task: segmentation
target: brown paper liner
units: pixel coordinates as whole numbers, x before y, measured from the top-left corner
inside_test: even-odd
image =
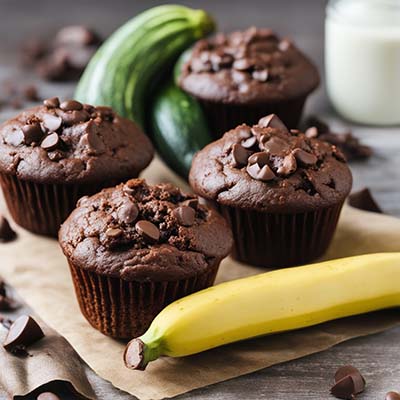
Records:
[[[0,182],[8,208],[15,222],[22,227],[34,233],[52,237],[57,237],[58,231],[60,226],[76,206],[77,201],[84,195],[90,195],[99,191],[103,188],[109,186],[103,183],[102,185],[86,184],[69,185],[63,184],[49,184],[37,183],[21,180],[17,176],[6,174],[0,174]]]
[[[306,213],[290,214],[266,213],[219,205],[220,211],[229,222],[232,228],[235,242],[232,256],[242,262],[261,267],[275,268],[306,264],[322,256],[327,249],[333,237],[343,204]]]
[[[284,102],[251,106],[241,105],[233,105],[211,102],[198,99],[205,113],[212,136],[218,138],[228,131],[243,123],[250,125],[256,124],[260,118],[273,113],[277,115],[285,124],[289,128],[297,128],[300,121],[307,96],[303,96],[298,98],[289,100]]]
[[[120,339],[128,339],[142,335],[147,329],[157,314],[170,303],[180,298],[211,286],[214,282],[221,260],[214,259],[204,273],[185,279],[175,281],[153,282],[126,281],[118,278],[101,275],[78,267],[69,262],[75,290],[82,313],[91,325],[107,336]]]

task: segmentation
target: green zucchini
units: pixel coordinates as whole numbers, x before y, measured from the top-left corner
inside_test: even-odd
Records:
[[[116,31],[100,48],[91,60],[78,85],[75,95],[76,99],[90,104],[111,106],[120,114],[133,120],[145,128],[145,112],[150,97],[156,85],[173,64],[180,53],[197,40],[211,32],[214,28],[214,21],[204,10],[195,10],[179,5],[165,5],[152,8],[140,14],[129,21]]]
[[[159,154],[166,163],[170,167],[183,178],[187,178],[191,166],[191,162],[194,154],[212,141],[212,139],[201,107],[195,99],[181,90],[172,79],[168,83],[161,88],[155,95],[150,117],[150,127],[153,141]]]

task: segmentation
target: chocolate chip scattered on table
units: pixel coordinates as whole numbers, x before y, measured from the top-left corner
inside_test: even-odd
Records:
[[[336,397],[340,399],[355,399],[355,396],[363,392],[366,386],[366,382],[364,378],[361,374],[358,369],[350,365],[345,366],[341,367],[336,371],[334,379],[335,383],[331,389],[331,394]]]
[[[3,347],[8,351],[12,352],[14,348],[21,348],[21,346],[27,347],[35,343],[43,338],[44,334],[41,328],[35,320],[30,316],[26,315],[22,315],[15,320],[10,327],[7,335],[3,343]]]

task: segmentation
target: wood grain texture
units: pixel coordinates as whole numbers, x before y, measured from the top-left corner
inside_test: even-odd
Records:
[[[365,338],[350,341],[322,353],[310,356],[192,392],[175,398],[181,400],[274,399],[319,400],[330,399],[329,390],[336,367],[350,362],[357,366],[367,378],[367,390],[359,399],[383,400],[388,390],[400,390],[400,354],[397,344],[400,339],[400,327],[384,333]],[[31,83],[35,81],[34,75],[14,67],[18,56],[16,48],[23,38],[34,34],[47,36],[65,24],[87,23],[105,35],[111,32],[119,25],[137,12],[163,2],[154,0],[138,0],[134,2],[126,0],[87,0],[79,2],[55,2],[51,0],[0,0],[0,82],[11,77],[22,83]],[[325,1],[317,0],[249,0],[242,2],[224,0],[214,1],[210,0],[196,1],[180,1],[185,4],[208,9],[217,18],[221,30],[228,31],[253,25],[273,27],[283,34],[294,37],[296,41],[317,63],[322,71],[323,63],[323,22]],[[351,164],[355,188],[366,186],[370,187],[377,200],[388,213],[400,216],[400,128],[377,128],[353,126],[341,120],[329,106],[324,89],[320,89],[308,102],[307,113],[314,113],[326,118],[341,130],[350,125],[356,135],[375,149],[375,155],[370,161]],[[89,370],[89,375],[99,399],[129,400],[134,398],[117,390]],[[40,94],[44,97],[58,95],[65,98],[72,96],[74,86],[70,84],[46,84],[40,86]],[[15,114],[15,110],[3,109],[0,113],[0,122]],[[0,399],[6,398],[5,394],[0,394]]]

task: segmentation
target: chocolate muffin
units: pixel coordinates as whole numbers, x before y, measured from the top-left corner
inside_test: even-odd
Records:
[[[350,191],[352,183],[352,175],[343,155],[337,147],[314,138],[315,128],[303,133],[297,130],[288,130],[276,115],[270,115],[263,118],[253,127],[243,124],[228,132],[220,139],[210,144],[197,154],[193,161],[189,179],[192,187],[196,193],[214,203],[231,224],[235,240],[234,255],[237,259],[254,265],[268,267],[279,267],[303,264],[312,261],[324,253],[332,239],[343,203]]]
[[[137,176],[150,162],[153,156],[153,149],[149,140],[134,123],[117,115],[109,107],[94,107],[71,100],[60,103],[58,98],[44,100],[44,104],[25,111],[0,126],[0,181],[8,207],[15,221],[23,227],[35,233],[56,237],[59,227],[73,209],[81,196],[95,193],[105,187],[111,186]]]
[[[169,184],[150,186],[142,179],[133,179],[114,188],[105,189],[92,197],[81,198],[77,207],[61,227],[59,235],[59,242],[69,263],[76,292],[82,313],[93,326],[104,334],[117,338],[133,338],[144,333],[154,318],[165,306],[179,298],[212,285],[221,260],[230,253],[233,241],[228,224],[216,211],[199,204],[196,196],[184,194],[179,189]]]
[[[275,113],[291,128],[298,125],[306,98],[319,85],[319,73],[312,63],[289,39],[280,39],[271,29],[257,29],[253,27],[243,32],[235,32],[228,35],[219,34],[213,38],[200,40],[194,47],[189,59],[183,64],[179,82],[181,88],[196,98],[202,106],[214,136],[219,137],[228,130],[245,121],[252,124],[265,115]]]

